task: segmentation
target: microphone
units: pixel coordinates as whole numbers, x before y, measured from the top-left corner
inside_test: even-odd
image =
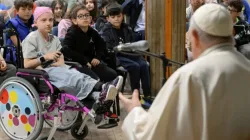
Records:
[[[146,40],[142,40],[142,41],[135,42],[133,43],[129,43],[121,44],[116,47],[114,47],[114,51],[134,51],[138,50],[141,51],[145,51],[149,48],[148,46],[148,42]]]

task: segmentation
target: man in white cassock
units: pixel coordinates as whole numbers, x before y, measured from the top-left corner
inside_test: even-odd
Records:
[[[227,9],[217,4],[206,4],[198,9],[192,17],[190,26],[191,44],[191,49],[194,60],[177,70],[170,78],[159,92],[150,109],[147,111],[140,107],[140,103],[138,99],[138,91],[135,91],[131,101],[120,94],[120,98],[129,113],[125,119],[122,127],[123,131],[129,140],[250,140],[250,61],[234,49],[233,44],[234,42],[232,37],[233,21]]]

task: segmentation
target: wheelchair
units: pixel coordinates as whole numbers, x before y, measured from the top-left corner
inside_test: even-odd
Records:
[[[44,121],[52,126],[51,130],[48,136],[41,137],[40,140],[51,140],[57,129],[66,130],[71,128],[71,133],[73,137],[77,139],[81,139],[85,138],[88,134],[88,129],[86,122],[90,119],[96,124],[102,121],[109,121],[109,117],[105,114],[107,110],[97,114],[91,111],[92,106],[94,102],[89,100],[79,102],[78,98],[68,93],[63,92],[58,89],[49,82],[49,76],[44,70],[23,69],[22,65],[22,53],[20,45],[17,48],[17,58],[17,66],[18,66],[17,70],[16,77],[12,77],[6,80],[1,84],[0,89],[0,125],[5,134],[12,139],[17,140],[36,140],[40,134],[43,127]],[[67,118],[69,117],[64,113],[67,113],[71,115],[71,118]],[[72,61],[67,64],[76,65]],[[113,101],[110,101],[110,107],[113,103]]]

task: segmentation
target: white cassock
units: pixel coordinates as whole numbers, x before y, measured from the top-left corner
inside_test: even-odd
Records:
[[[206,50],[198,59],[191,62],[176,71],[171,77],[160,91],[157,96],[148,112],[140,107],[134,108],[128,115],[124,121],[122,128],[125,134],[129,140],[250,140],[250,61],[248,60],[234,49],[232,45],[228,44],[221,44]]]

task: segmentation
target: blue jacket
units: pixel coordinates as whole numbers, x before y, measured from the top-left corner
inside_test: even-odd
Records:
[[[243,0],[244,9],[243,13],[245,17],[245,19],[249,24],[250,22],[250,7],[247,1],[248,0]]]
[[[5,27],[8,28],[9,28],[9,27],[11,23],[14,29],[17,33],[21,42],[20,41],[20,45],[21,43],[32,30],[31,26],[27,26],[26,23],[25,25],[18,15],[14,18],[13,18],[6,23]],[[6,61],[12,61],[14,64],[16,61],[16,47],[12,47],[13,58],[11,58],[11,54],[9,49],[7,52],[6,57]],[[6,44],[12,46],[13,46],[13,43],[10,38],[10,35],[7,34],[6,39]],[[29,24],[32,25],[33,23],[33,15],[29,21]]]

